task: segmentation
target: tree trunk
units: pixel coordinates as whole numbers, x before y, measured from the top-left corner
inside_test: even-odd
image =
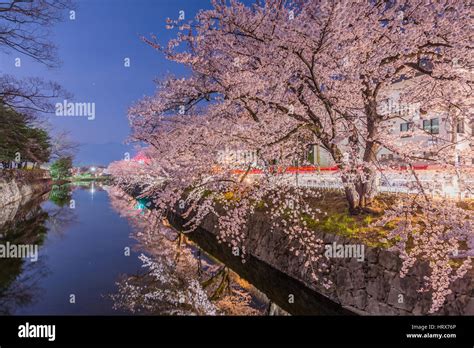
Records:
[[[345,196],[349,206],[349,210],[350,214],[355,215],[368,212],[374,212],[371,208],[374,198],[377,192],[377,172],[370,170],[366,170],[362,175],[358,175],[350,179],[346,176],[343,176],[342,180],[343,180]]]
[[[349,207],[349,211],[351,215],[354,215],[358,213],[359,205],[359,195],[353,183],[347,182],[349,183],[344,183],[344,189],[347,202],[348,202]],[[343,181],[344,182],[344,178]]]
[[[361,199],[360,206],[367,207],[371,205],[376,194],[378,189],[378,174],[375,170],[371,169],[366,169],[364,172],[364,179],[362,183],[360,189],[360,201]]]

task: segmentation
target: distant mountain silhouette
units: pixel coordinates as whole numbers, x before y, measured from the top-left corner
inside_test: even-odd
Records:
[[[125,153],[129,153],[132,158],[136,153],[132,145],[128,145],[117,143],[109,142],[111,143],[97,144],[81,144],[76,155],[74,159],[74,165],[78,166],[101,165],[107,166],[111,162],[123,159],[125,158]]]

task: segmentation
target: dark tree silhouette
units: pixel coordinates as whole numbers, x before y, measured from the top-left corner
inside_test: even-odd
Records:
[[[69,0],[15,0],[6,2],[0,2],[0,50],[7,54],[16,52],[23,56],[27,56],[49,67],[54,67],[59,65],[56,47],[49,39],[51,26],[63,18],[64,10],[72,8],[73,3]],[[0,103],[25,113],[52,112],[54,108],[50,99],[67,95],[57,83],[31,78],[21,80],[9,75],[1,74],[0,79]]]
[[[0,2],[0,49],[10,51],[12,50],[28,56],[50,67],[54,66],[58,63],[56,49],[53,43],[48,39],[50,27],[61,20],[63,10],[71,8],[72,4],[71,0],[35,0],[31,1],[19,0],[5,2]]]

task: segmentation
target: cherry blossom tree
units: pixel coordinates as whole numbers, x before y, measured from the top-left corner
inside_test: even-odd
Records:
[[[419,1],[405,1],[398,3],[377,2],[273,1],[248,7],[236,1],[227,2],[215,1],[213,10],[200,12],[195,22],[181,26],[177,38],[163,48],[155,42],[147,41],[165,53],[168,58],[189,67],[193,73],[188,79],[170,78],[162,84],[163,89],[154,97],[145,101],[148,105],[143,109],[132,109],[131,118],[138,139],[150,138],[166,113],[180,111],[192,117],[206,100],[213,105],[205,111],[209,118],[227,119],[227,125],[245,120],[245,136],[252,139],[264,160],[282,159],[274,153],[289,147],[289,142],[302,148],[317,141],[324,147],[340,168],[350,209],[354,212],[369,207],[376,192],[377,152],[386,147],[406,164],[419,160],[441,160],[453,165],[457,139],[445,139],[432,151],[437,157],[420,156],[418,143],[401,148],[389,130],[392,120],[401,116],[380,111],[386,107],[387,92],[394,82],[401,79],[410,80],[399,96],[398,104],[416,106],[419,110],[442,109],[446,111],[447,122],[471,121],[469,112],[472,77],[465,69],[471,62],[470,32],[464,29],[469,22],[468,3],[461,1],[424,5]],[[171,27],[180,23],[170,21]]]
[[[160,83],[154,96],[144,98],[130,109],[129,116],[133,131],[132,139],[147,144],[151,163],[139,168],[148,182],[146,194],[155,198],[159,209],[174,209],[189,217],[189,227],[195,227],[210,213],[219,216],[220,240],[245,252],[244,227],[248,217],[262,204],[275,220],[273,227],[284,225],[296,255],[303,254],[308,259],[304,264],[312,269],[316,281],[326,266],[320,255],[321,243],[305,224],[305,218],[319,212],[306,203],[305,197],[318,195],[318,191],[288,185],[288,175],[279,175],[289,167],[307,164],[307,150],[316,144],[323,148],[338,168],[338,174],[351,214],[372,213],[381,177],[390,180],[386,172],[397,167],[410,177],[415,194],[409,210],[395,206],[388,216],[399,222],[401,217],[431,216],[444,202],[431,197],[433,187],[421,181],[414,167],[419,162],[436,164],[441,170],[439,174],[451,176],[467,191],[472,191],[472,153],[468,137],[459,137],[455,129],[460,125],[472,125],[472,34],[466,29],[470,23],[469,1],[336,1],[270,0],[248,6],[236,0],[213,2],[213,9],[199,12],[194,21],[186,23],[169,19],[167,25],[170,30],[178,29],[177,37],[163,47],[155,37],[143,39],[171,60],[187,67],[191,73],[185,78],[171,76]],[[472,235],[472,216],[455,204],[449,204],[449,211],[469,221],[453,227],[449,225],[430,231],[429,225],[402,224],[396,231],[411,238],[429,238],[421,242],[426,246],[452,238],[462,241]],[[448,134],[441,135],[420,121],[433,112],[440,113]],[[118,163],[112,172],[133,186],[140,182],[135,176],[121,175],[131,163]],[[400,122],[408,123],[411,141],[403,142],[393,128]],[[386,150],[393,155],[383,162],[378,154]],[[406,253],[407,244],[398,244],[400,253]],[[446,290],[431,287],[438,295]],[[256,167],[261,175],[252,175]],[[436,303],[445,301],[441,294]],[[410,255],[418,253],[416,246]]]

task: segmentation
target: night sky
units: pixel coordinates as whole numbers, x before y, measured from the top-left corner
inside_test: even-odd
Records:
[[[58,68],[51,69],[15,52],[5,55],[2,51],[0,71],[19,77],[34,76],[58,82],[69,92],[73,94],[73,102],[82,102],[95,103],[96,115],[94,120],[89,120],[85,117],[58,117],[54,115],[47,116],[56,131],[68,130],[75,141],[81,144],[81,149],[76,157],[76,164],[106,164],[110,161],[123,158],[123,152],[128,150],[122,145],[129,134],[129,128],[126,114],[128,107],[145,95],[151,95],[155,88],[154,79],[163,77],[170,73],[178,75],[187,74],[183,68],[166,60],[161,54],[140,40],[141,36],[149,37],[154,33],[158,38],[159,42],[164,44],[177,33],[165,28],[165,18],[177,19],[181,10],[185,11],[186,20],[194,17],[198,10],[210,7],[210,0],[76,0],[76,20],[69,20],[69,13],[64,13],[64,21],[53,26],[51,40],[57,45],[59,58],[62,63]],[[23,63],[20,68],[14,66],[15,57],[21,57]],[[126,57],[130,58],[130,68],[124,67],[124,61]]]

